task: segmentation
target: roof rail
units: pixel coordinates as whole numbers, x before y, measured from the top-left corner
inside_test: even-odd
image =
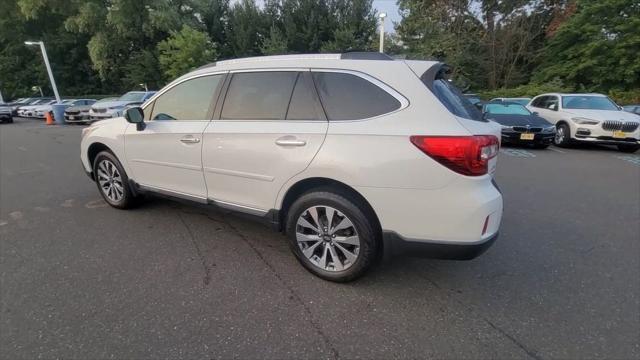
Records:
[[[353,60],[374,60],[393,61],[393,58],[386,54],[378,52],[349,52],[341,54],[340,59]]]
[[[216,66],[216,62],[211,62],[213,63],[206,64],[195,69],[195,70],[199,70],[211,67],[215,67]]]

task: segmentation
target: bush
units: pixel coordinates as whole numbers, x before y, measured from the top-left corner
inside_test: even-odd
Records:
[[[613,89],[609,91],[608,96],[615,101],[618,105],[640,104],[640,89],[636,89],[627,91],[622,91]]]
[[[532,83],[512,88],[505,88],[489,91],[477,91],[481,98],[488,100],[499,97],[533,97],[543,93],[556,92],[570,92],[574,90],[564,85],[561,80],[557,78],[549,82],[540,84]]]
[[[504,88],[495,90],[479,91],[477,93],[483,100],[489,100],[493,98],[504,97],[512,98],[515,97],[533,97],[545,93],[560,92],[558,93],[569,92],[585,93],[592,92],[598,92],[582,88],[575,89],[564,85],[561,80],[557,78],[550,82],[540,84],[534,83],[523,85],[513,88]],[[627,90],[629,91],[612,89],[606,94],[619,105],[640,104],[640,89]]]

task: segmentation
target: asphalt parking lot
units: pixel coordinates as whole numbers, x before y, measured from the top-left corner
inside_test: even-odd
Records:
[[[496,178],[504,194],[505,208],[500,238],[488,252],[475,260],[464,262],[403,258],[384,263],[368,276],[351,284],[336,284],[317,279],[297,264],[282,236],[244,217],[161,199],[151,199],[138,209],[123,212],[106,206],[93,183],[84,174],[78,157],[81,126],[47,126],[36,120],[16,119],[16,123],[0,125],[0,348],[2,358],[321,358],[340,359],[363,358],[520,358],[545,359],[570,358],[640,358],[640,154],[624,154],[605,147],[536,150],[523,148],[502,148]]]

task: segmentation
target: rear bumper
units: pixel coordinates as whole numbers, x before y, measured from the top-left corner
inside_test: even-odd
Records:
[[[454,260],[470,260],[484,253],[497,239],[499,234],[496,233],[488,238],[475,243],[455,243],[433,242],[422,240],[407,239],[392,231],[383,231],[384,250],[386,255],[397,256],[404,256]]]

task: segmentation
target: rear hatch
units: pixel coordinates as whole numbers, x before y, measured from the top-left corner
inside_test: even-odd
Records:
[[[407,64],[420,79],[426,87],[452,115],[471,135],[479,137],[486,136],[495,137],[499,145],[501,137],[501,128],[499,124],[484,119],[480,110],[473,105],[453,83],[449,79],[450,69],[446,64],[421,61],[406,61]],[[497,163],[497,156],[492,156],[488,161],[488,173],[493,176],[495,172]]]

